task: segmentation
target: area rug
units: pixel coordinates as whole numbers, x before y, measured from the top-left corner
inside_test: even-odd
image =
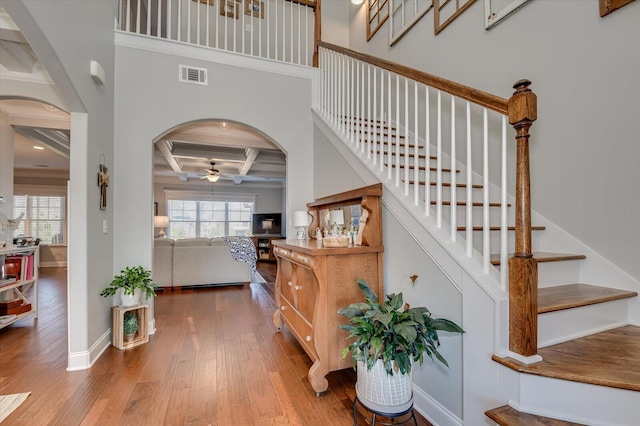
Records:
[[[0,423],[3,421],[24,402],[31,393],[30,391],[26,393],[15,394],[9,395],[0,395]]]

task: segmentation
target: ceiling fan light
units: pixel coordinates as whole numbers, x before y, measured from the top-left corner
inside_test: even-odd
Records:
[[[351,3],[355,5],[360,5],[365,1],[363,0],[351,0]]]
[[[207,175],[206,178],[209,182],[214,183],[218,181],[219,179],[219,175],[215,175],[209,174],[211,175]]]

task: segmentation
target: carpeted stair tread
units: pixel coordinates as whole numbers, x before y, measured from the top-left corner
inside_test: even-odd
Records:
[[[580,283],[559,286],[542,288],[538,288],[538,314],[545,313],[611,301],[634,297],[638,295],[637,292]]]

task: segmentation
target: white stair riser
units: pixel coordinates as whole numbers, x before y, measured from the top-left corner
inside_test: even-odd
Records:
[[[522,411],[593,426],[634,426],[638,424],[638,407],[640,403],[640,393],[632,391],[544,377],[527,374],[521,374],[520,379],[520,397],[517,408]]]
[[[538,348],[544,347],[614,328],[628,324],[628,299],[613,301],[547,313],[538,315]]]
[[[576,283],[580,282],[580,264],[585,260],[569,260],[563,261],[544,262],[538,263],[538,287],[543,288]]]

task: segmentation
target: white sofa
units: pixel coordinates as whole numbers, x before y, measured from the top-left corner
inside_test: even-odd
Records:
[[[241,285],[251,281],[252,269],[250,263],[235,261],[224,238],[193,238],[173,240],[166,238],[159,238],[154,240],[154,252],[152,276],[155,283],[162,287],[174,287],[208,285]]]

